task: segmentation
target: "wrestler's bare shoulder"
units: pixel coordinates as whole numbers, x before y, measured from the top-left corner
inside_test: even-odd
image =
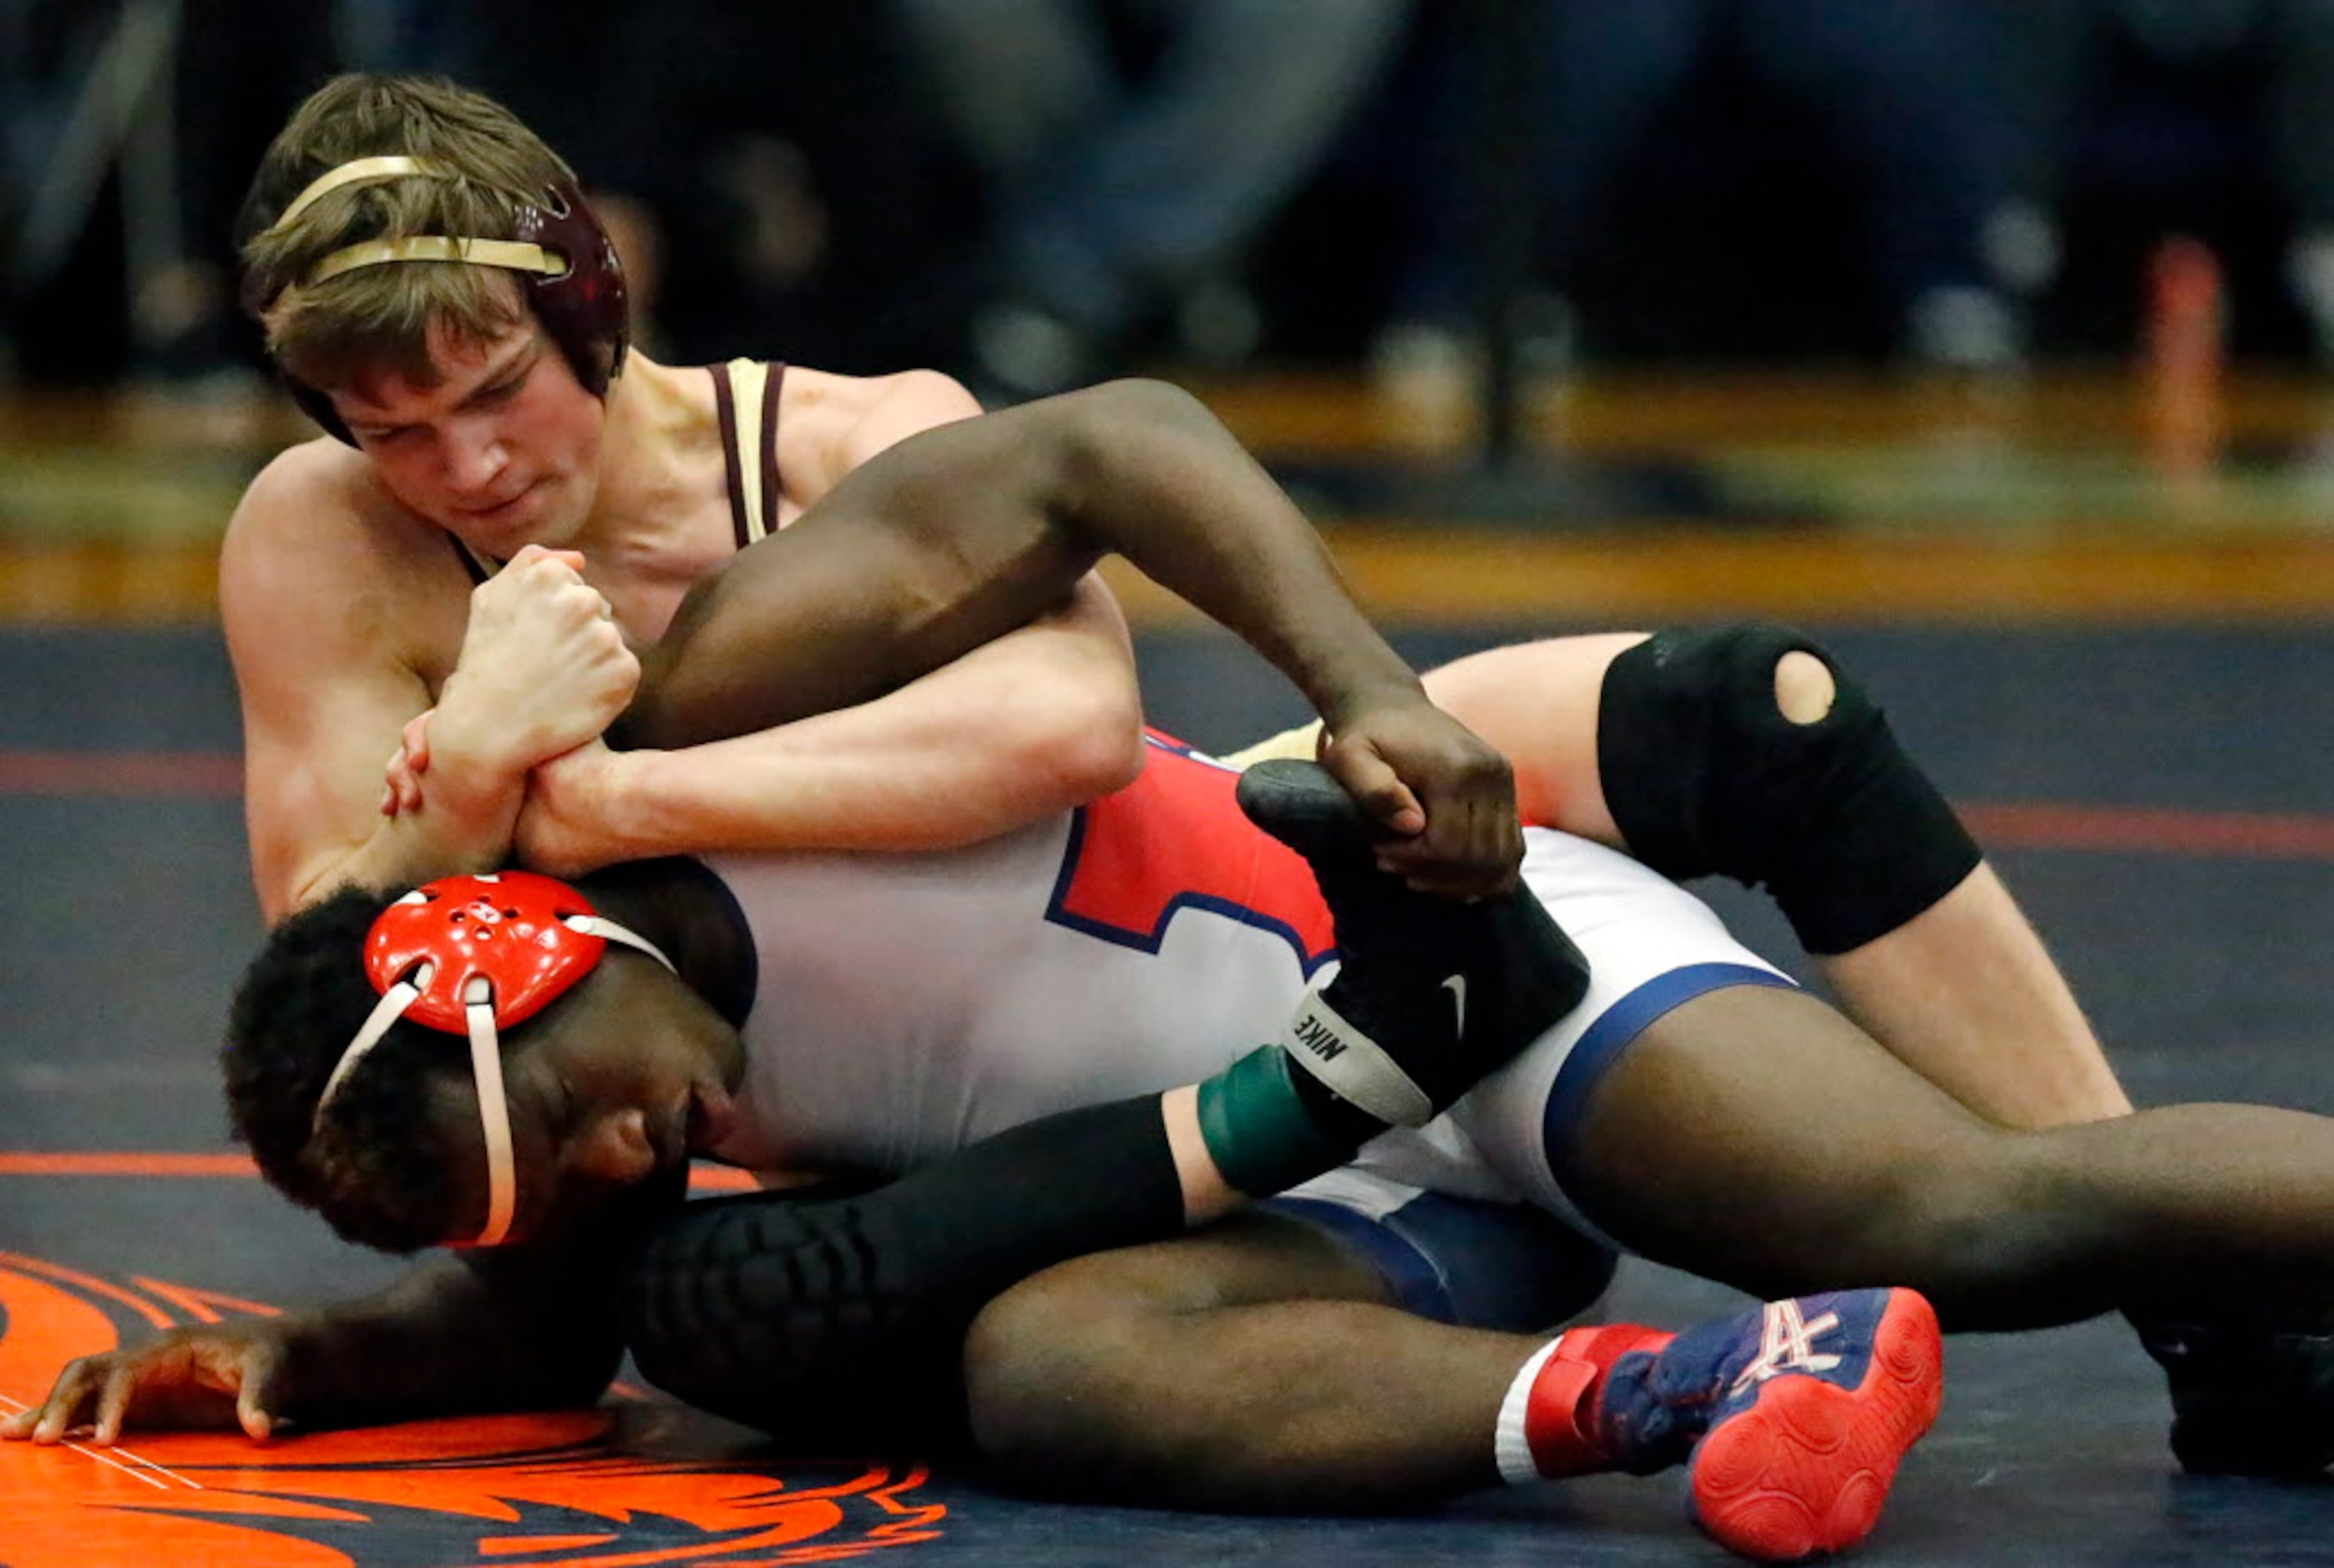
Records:
[[[934,396],[971,402],[970,394],[954,379],[937,370],[915,369],[873,376],[856,376],[791,364],[786,369],[782,392],[785,411],[807,417],[857,418],[884,400],[918,396]]]
[[[230,521],[222,554],[222,572],[269,575],[286,570],[334,581],[392,571],[402,580],[424,582],[460,571],[441,530],[405,507],[381,488],[362,453],[321,437],[282,452],[251,482]]]
[[[254,640],[335,636],[371,647],[386,639],[417,664],[435,664],[441,642],[458,644],[470,585],[443,533],[398,503],[378,486],[362,454],[321,438],[281,453],[253,480],[229,523],[220,556],[219,595],[232,643],[255,648]]]
[[[880,376],[860,378],[789,365],[783,386],[779,430],[783,481],[789,497],[807,502],[832,486],[842,475],[883,448],[921,430],[981,413],[980,405],[960,383],[937,370],[913,370]]]

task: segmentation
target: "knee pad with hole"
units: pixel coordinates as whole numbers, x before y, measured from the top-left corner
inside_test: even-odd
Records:
[[[1806,948],[1818,956],[1847,952],[1895,928],[1937,902],[1977,866],[1982,854],[1933,783],[1900,749],[1881,710],[1813,640],[1779,625],[1747,623],[1711,630],[1667,630],[1621,654],[1607,669],[1601,694],[1597,744],[1601,781],[1608,806],[1632,852],[1646,865],[1677,880],[1718,873],[1770,890]],[[1778,707],[1774,678],[1780,659],[1797,650],[1823,662],[1837,688],[1829,710],[1810,724],[1789,720]]]

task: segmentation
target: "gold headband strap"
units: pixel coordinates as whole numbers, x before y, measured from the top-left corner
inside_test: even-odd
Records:
[[[292,201],[271,226],[271,232],[285,227],[314,202],[332,191],[352,184],[371,182],[413,175],[450,177],[449,171],[426,159],[400,155],[384,155],[360,159],[337,166],[314,180]]]
[[[542,246],[530,243],[439,236],[411,236],[395,239],[366,241],[329,254],[315,265],[303,282],[308,287],[345,273],[370,266],[403,262],[448,262],[493,266],[556,277],[569,271],[566,260]]]

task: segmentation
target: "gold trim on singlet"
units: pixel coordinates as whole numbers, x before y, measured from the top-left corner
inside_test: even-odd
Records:
[[[739,357],[714,370],[721,405],[728,470],[733,486],[733,513],[741,549],[777,530],[781,496],[776,449],[777,418],[785,370],[784,362],[765,362]]]
[[[730,470],[737,476],[747,544],[764,535],[763,468],[757,454],[749,457],[746,444],[760,432],[768,378],[766,367],[759,361],[740,358],[727,362],[722,368],[730,386],[736,421],[734,430],[724,434],[736,444],[738,460]]]

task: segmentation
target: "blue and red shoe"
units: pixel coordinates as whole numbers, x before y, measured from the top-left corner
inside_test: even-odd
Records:
[[[1688,1469],[1688,1515],[1714,1541],[1755,1561],[1784,1562],[1844,1550],[1869,1535],[1878,1520],[1903,1455],[1931,1427],[1942,1400],[1942,1346],[1934,1312],[1916,1291],[1865,1289],[1779,1301],[1673,1335],[1619,1325],[1567,1332],[1535,1382],[1526,1429],[1541,1475],[1565,1475],[1607,1468],[1648,1475],[1683,1462]]]
[[[1717,1365],[1711,1385],[1723,1389],[1688,1460],[1691,1516],[1707,1534],[1737,1553],[1762,1561],[1788,1561],[1847,1549],[1876,1527],[1903,1455],[1932,1427],[1942,1399],[1942,1346],[1935,1314],[1924,1298],[1910,1289],[1857,1291],[1771,1303],[1745,1317],[1680,1336],[1660,1360]]]

